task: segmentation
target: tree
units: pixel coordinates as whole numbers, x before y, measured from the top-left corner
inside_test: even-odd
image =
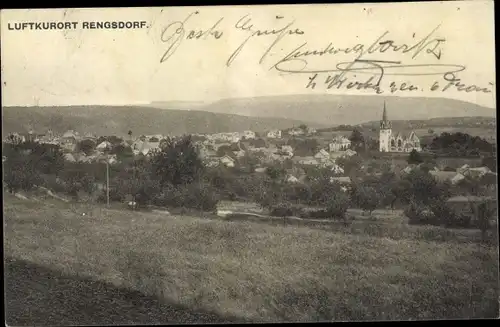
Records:
[[[229,145],[222,145],[217,149],[216,154],[218,157],[222,157],[226,155],[230,155],[232,152],[233,151],[231,146]]]
[[[266,170],[266,175],[273,181],[278,182],[282,182],[283,180],[286,176],[286,172],[283,168],[279,167],[273,167],[275,166],[271,167],[268,167]]]
[[[352,155],[354,156],[349,156],[338,158],[336,161],[338,165],[344,169],[344,173],[347,175],[351,175],[356,172],[358,172],[361,168],[363,162],[363,158],[360,157],[362,156],[356,155]]]
[[[307,131],[307,127],[308,129],[307,125],[303,124],[299,125],[299,128],[303,130],[303,131]]]
[[[411,151],[407,160],[408,163],[411,164],[418,164],[423,162],[423,160],[419,152],[418,153],[415,149]]]
[[[327,211],[329,215],[333,218],[344,219],[345,221],[346,216],[345,216],[348,208],[349,206],[349,198],[342,192],[336,192],[331,195],[331,196],[327,204]]]
[[[171,138],[167,138],[163,148],[152,159],[152,171],[153,173],[159,181],[162,187],[168,184],[178,185],[191,183],[200,176],[203,168],[203,164],[199,156],[196,148],[192,142],[191,137],[188,135],[175,140]]]
[[[85,171],[83,164],[79,163],[68,163],[63,171],[62,178],[66,186],[66,190],[67,194],[72,196],[76,198],[79,192],[83,191],[89,194],[92,194],[95,188],[95,182],[94,178]]]
[[[87,140],[83,140],[77,143],[77,150],[84,153],[84,154],[88,156],[92,154],[94,151],[96,146],[95,142],[89,139],[85,139]]]
[[[114,154],[115,155],[120,159],[133,157],[133,152],[130,146],[127,146],[123,144],[120,144],[113,146],[110,152],[110,154]]]
[[[361,186],[361,187],[356,188],[356,201],[361,209],[368,212],[371,217],[372,212],[377,208],[381,201],[379,194],[374,187]]]
[[[476,211],[478,227],[481,231],[482,239],[484,242],[486,239],[487,233],[488,231],[491,227],[490,220],[493,216],[495,212],[495,210],[493,206],[486,202],[481,202],[477,207],[477,211]]]
[[[131,130],[129,130],[127,134],[128,134],[130,141],[132,141],[132,134],[133,134]]]
[[[294,150],[294,154],[297,156],[312,156],[317,153],[320,147],[318,142],[317,139],[313,138],[299,139],[294,137],[290,139],[289,139],[287,143],[287,145],[291,145]]]
[[[351,145],[353,149],[357,151],[365,149],[364,148],[365,144],[365,140],[363,134],[358,129],[354,129],[351,134],[349,138],[350,142],[351,140]]]
[[[14,156],[10,156],[4,164],[4,181],[8,189],[12,194],[20,190],[28,191],[40,182],[40,178],[38,173],[36,172],[35,167],[36,162],[30,157],[18,154]]]

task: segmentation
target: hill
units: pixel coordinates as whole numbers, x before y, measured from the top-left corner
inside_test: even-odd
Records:
[[[438,117],[460,117],[477,116],[496,117],[496,110],[467,102],[457,100],[440,98],[396,97],[337,95],[291,95],[289,96],[273,96],[246,98],[223,99],[209,104],[196,106],[196,110],[243,115],[255,117],[282,117],[288,119],[308,121],[331,126],[343,124],[358,124],[364,121],[377,121],[381,118],[384,99],[386,103],[390,120],[425,120]],[[164,108],[169,104],[163,103]]]
[[[164,134],[177,135],[188,133],[212,133],[249,130],[258,131],[264,131],[276,128],[280,129],[301,124],[305,122],[280,118],[266,117],[249,117],[230,114],[215,113],[200,111],[162,109],[144,106],[66,106],[62,107],[2,107],[3,135],[13,132],[27,132],[31,127],[36,132],[43,133],[50,129],[56,132],[61,133],[69,129],[73,129],[80,132],[90,132],[100,135],[126,135],[130,129],[135,135],[160,133]],[[321,128],[320,124],[309,123],[313,126]]]

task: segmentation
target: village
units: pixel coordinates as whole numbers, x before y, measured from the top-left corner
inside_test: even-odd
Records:
[[[430,153],[414,132],[394,132],[384,104],[378,140],[369,139],[356,130],[325,135],[313,128],[303,125],[282,130],[272,130],[264,132],[245,131],[208,134],[192,134],[191,138],[205,167],[249,168],[249,163],[254,173],[264,173],[266,168],[278,165],[286,168],[287,173],[285,181],[289,183],[299,183],[307,178],[307,172],[316,169],[328,169],[332,174],[331,179],[345,185],[352,182],[340,161],[358,155],[356,150],[364,152],[364,164],[358,167],[368,173],[381,175],[381,170],[370,167],[370,158],[366,156],[366,144],[373,143],[370,153],[387,154],[384,161],[391,162],[391,170],[403,174],[408,174],[422,163],[407,162],[409,152]],[[99,162],[114,165],[123,160],[134,158],[151,158],[160,152],[164,141],[170,137],[174,139],[180,137],[158,134],[134,136],[131,130],[126,137],[110,136],[97,136],[91,133],[80,133],[74,130],[69,130],[59,135],[50,130],[43,134],[39,134],[31,130],[27,133],[10,133],[3,142],[14,144],[30,142],[60,146],[66,161],[77,163],[88,163]],[[432,167],[428,168],[429,172],[437,181],[457,184],[468,177],[481,178],[488,175],[496,179],[496,172],[476,160],[472,164],[468,161],[455,160],[434,160]]]

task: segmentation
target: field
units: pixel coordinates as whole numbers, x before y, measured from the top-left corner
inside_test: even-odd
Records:
[[[340,231],[291,225],[281,226],[243,221],[226,221],[211,217],[181,216],[150,212],[135,212],[97,207],[90,211],[73,204],[52,201],[40,202],[19,199],[4,193],[5,256],[83,280],[90,279],[108,286],[138,291],[147,296],[156,296],[164,302],[199,312],[209,312],[214,316],[253,321],[383,320],[498,317],[498,246],[477,243],[477,233],[435,229],[428,235],[420,229],[407,226],[398,214],[381,211],[377,213],[381,218],[375,233]],[[23,288],[25,281],[19,278],[8,278],[7,283],[17,283],[13,287]],[[190,318],[205,322],[203,317],[178,315],[178,323]],[[20,320],[12,315],[6,319],[10,325]],[[7,298],[7,309],[15,304],[11,298]],[[65,297],[77,296],[66,290]],[[166,314],[165,321],[176,320]],[[87,210],[87,216],[81,216],[82,210]],[[110,323],[109,319],[95,322]],[[125,316],[130,308],[122,312]]]

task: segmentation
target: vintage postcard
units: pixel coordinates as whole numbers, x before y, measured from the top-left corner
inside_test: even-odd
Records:
[[[204,323],[411,320],[498,318],[499,294],[495,48],[493,0],[398,3],[58,9],[8,10],[1,11],[1,48],[3,203],[7,326],[30,326]]]

